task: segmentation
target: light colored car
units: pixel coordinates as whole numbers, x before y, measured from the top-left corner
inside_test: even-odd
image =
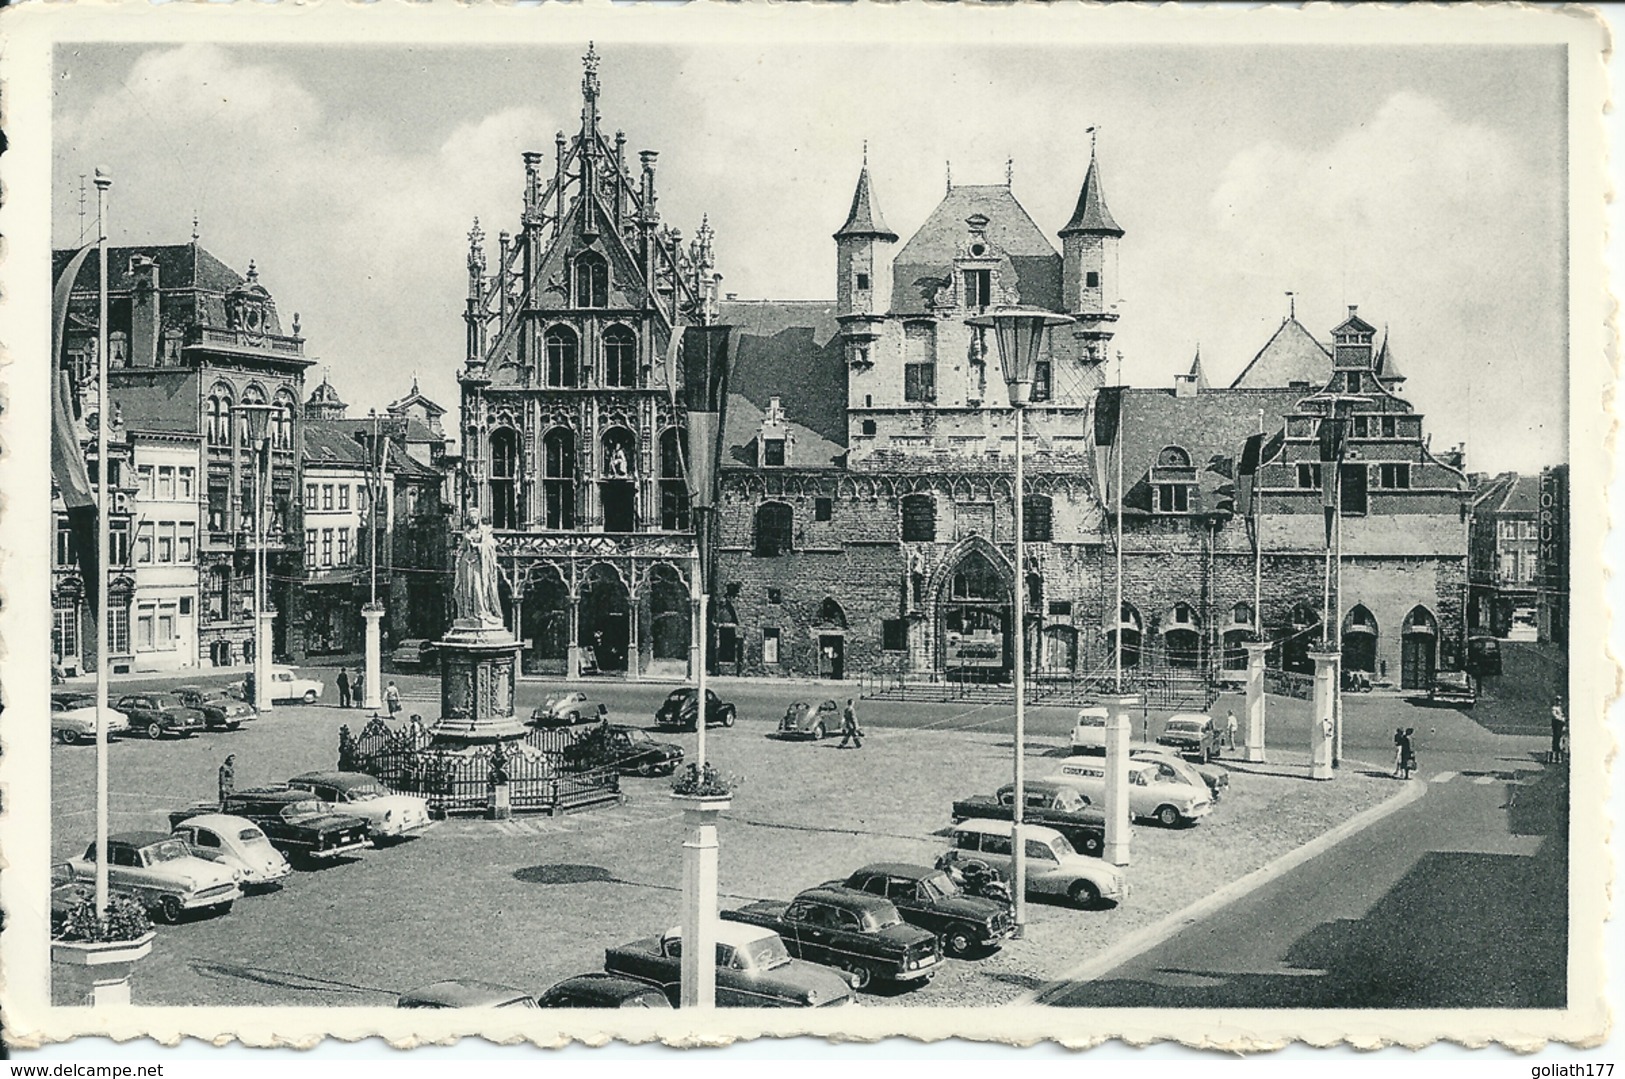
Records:
[[[321,698],[325,685],[319,680],[298,676],[291,667],[274,666],[269,669],[268,686],[269,701],[274,704],[279,701],[300,701],[306,704],[314,704]],[[246,683],[239,683],[242,694],[246,700]]]
[[[233,867],[194,856],[186,842],[170,834],[153,831],[131,831],[108,837],[108,877],[110,885],[133,895],[160,920],[174,925],[188,910],[212,909],[224,914],[241,895],[241,874]],[[83,857],[67,862],[75,880],[95,880],[97,844],[92,840]]]
[[[1131,760],[1157,763],[1160,776],[1165,779],[1175,779],[1194,785],[1204,786],[1215,803],[1229,786],[1230,778],[1228,770],[1216,765],[1193,763],[1176,754],[1152,747],[1136,747],[1130,751]]]
[[[568,727],[584,723],[602,721],[607,717],[608,710],[606,704],[592,702],[582,691],[562,691],[548,697],[532,711],[529,724],[536,727]]]
[[[1129,893],[1127,878],[1121,868],[1079,854],[1059,832],[1041,825],[1022,824],[1025,848],[1028,897],[1044,895],[1063,897],[1080,906],[1092,906],[1102,901],[1125,902]],[[1006,881],[1014,878],[1012,842],[1013,822],[972,818],[952,827],[951,847],[938,864],[944,869],[978,861],[992,868]]]
[[[1087,707],[1079,710],[1070,739],[1073,753],[1105,753],[1105,736],[1108,717],[1108,712],[1105,708]]]
[[[53,698],[51,708],[51,727],[53,737],[63,744],[70,745],[83,741],[94,740],[96,733],[96,709],[94,703],[87,705],[77,704],[76,700]],[[127,716],[109,706],[107,730],[110,735],[128,730],[129,724]]]
[[[1126,761],[1130,813],[1132,817],[1155,819],[1166,826],[1195,822],[1212,810],[1212,799],[1205,786],[1196,787],[1184,781],[1172,781],[1162,777],[1157,761]],[[1063,763],[1048,779],[1055,782],[1072,784],[1093,804],[1104,808],[1106,779],[1105,762],[1071,760]]]
[[[193,855],[238,870],[243,887],[267,887],[283,880],[293,872],[284,855],[273,847],[262,830],[252,822],[240,817],[223,814],[204,814],[186,820],[174,828],[173,835],[185,842]]]
[[[424,666],[432,662],[437,652],[437,646],[435,642],[425,639],[408,639],[400,642],[390,653],[390,660],[394,666],[416,668]]]
[[[382,838],[399,839],[427,828],[430,822],[427,801],[420,797],[393,792],[374,777],[362,772],[307,772],[288,781],[289,788],[308,792],[333,811],[360,818],[366,821],[370,836],[375,840]]]

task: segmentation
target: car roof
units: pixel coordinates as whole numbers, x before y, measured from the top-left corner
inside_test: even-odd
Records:
[[[848,876],[863,874],[880,874],[919,880],[935,875],[940,871],[932,867],[900,862],[879,862],[865,865]]]
[[[779,936],[776,932],[768,928],[737,922],[720,920],[713,923],[716,941],[735,948]],[[681,926],[674,926],[663,934],[663,939],[682,939]]]
[[[234,797],[260,801],[274,801],[291,802],[312,800],[311,794],[306,791],[280,787],[258,787],[236,791]]]
[[[109,842],[125,844],[132,846],[141,847],[172,838],[170,833],[148,830],[134,830],[117,833],[109,836]]]
[[[954,826],[955,832],[971,832],[1009,836],[1012,831],[1013,825],[1011,821],[984,819],[971,819]],[[1059,833],[1049,827],[1023,822],[1023,830],[1028,838],[1043,839],[1047,840],[1053,837],[1059,837]]]
[[[1109,713],[1107,709],[1103,707],[1086,707],[1078,710],[1077,717],[1080,719],[1086,716],[1100,718],[1109,718]]]
[[[1051,779],[1025,779],[1023,786],[1026,791],[1037,791],[1050,793],[1073,789],[1070,785]],[[996,793],[1002,794],[1008,791],[1013,792],[1014,784],[1008,783],[1000,787]]]
[[[584,973],[567,978],[553,985],[541,995],[545,996],[566,989],[572,990],[601,999],[625,999],[651,993],[665,1001],[664,993],[659,987],[628,977],[601,971]]]
[[[383,785],[376,778],[366,773],[335,771],[312,771],[292,777],[290,782],[308,782],[341,787],[361,783],[372,785]]]
[[[467,979],[452,979],[432,983],[409,991],[401,995],[400,999],[451,1007],[475,1007],[495,1005],[519,998],[527,998],[532,995],[527,991],[498,983]]]
[[[258,829],[257,825],[243,817],[228,814],[210,813],[185,818],[178,826],[200,826],[222,831],[252,827]]]
[[[866,892],[839,886],[820,887],[802,890],[797,896],[795,901],[808,900],[824,902],[850,909],[877,910],[893,906],[890,901],[882,897]]]
[[[1186,721],[1197,722],[1210,721],[1212,717],[1208,714],[1194,713],[1177,713],[1169,717],[1169,722],[1180,721]]]

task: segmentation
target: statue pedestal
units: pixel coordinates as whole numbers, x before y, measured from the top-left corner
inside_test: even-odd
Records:
[[[514,709],[515,672],[522,645],[503,625],[478,624],[459,619],[445,638],[437,642],[441,667],[441,715],[431,728],[435,748],[448,748],[524,738],[526,728]]]

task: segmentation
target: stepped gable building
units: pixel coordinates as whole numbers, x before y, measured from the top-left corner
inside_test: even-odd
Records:
[[[1038,368],[1027,419],[1026,580],[1032,602],[1027,645],[1037,664],[1071,670],[1079,663],[1078,623],[1099,604],[1100,503],[1093,486],[1088,419],[1116,321],[1115,247],[1123,233],[1106,206],[1098,163],[1091,158],[1072,217],[1060,230],[1060,252],[1021,206],[1010,185],[955,185],[902,248],[884,220],[866,164],[860,172],[847,219],[836,232],[836,302],[828,303],[723,302],[720,321],[740,326],[724,462],[716,618],[719,667],[749,673],[843,674],[885,665],[994,678],[1007,676],[1012,656],[1013,510],[1013,419],[993,337],[966,321],[1000,304],[1025,304],[1067,314],[1077,321],[1052,334]]]
[[[153,442],[155,485],[166,467],[181,468],[193,442],[201,439],[201,470],[190,498],[198,503],[195,557],[201,586],[196,607],[178,592],[153,610],[155,640],[172,603],[177,649],[187,640],[205,665],[233,665],[251,659],[253,631],[253,554],[255,546],[252,451],[235,406],[245,403],[270,404],[271,472],[265,526],[272,608],[290,609],[289,585],[300,577],[298,445],[304,372],[314,361],[306,357],[297,314],[286,333],[274,297],[260,281],[253,262],[242,275],[202,248],[195,234],[189,244],[117,247],[109,249],[109,379],[112,404],[125,426]],[[87,261],[73,287],[66,353],[80,392],[94,383],[99,281],[94,261]],[[286,652],[286,618],[276,619],[276,653]],[[61,273],[74,252],[55,251],[53,273]],[[169,514],[178,530],[172,550],[180,551],[181,514]],[[175,444],[163,454],[155,448],[160,437]],[[155,558],[162,537],[153,535]],[[138,525],[131,551],[137,557]]]
[[[466,362],[460,375],[466,511],[489,522],[497,534],[512,623],[524,644],[522,671],[571,675],[586,672],[685,675],[691,667],[690,571],[694,553],[682,464],[683,418],[674,402],[667,362],[674,328],[714,322],[716,284],[710,227],[703,221],[690,242],[662,220],[658,207],[655,150],[640,151],[636,170],[627,163],[625,134],[606,135],[600,126],[598,56],[590,49],[584,60],[581,125],[574,137],[556,136],[550,170],[540,152],[525,153],[524,199],[518,232],[499,234],[493,267],[478,222],[470,234]]]

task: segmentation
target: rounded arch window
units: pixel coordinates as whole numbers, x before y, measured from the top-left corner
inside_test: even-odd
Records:
[[[263,390],[257,385],[251,385],[243,392],[241,404],[245,406],[262,406],[267,403]],[[239,442],[244,446],[248,445],[250,424],[245,423],[238,425]]]
[[[546,366],[546,381],[548,386],[565,388],[574,387],[578,384],[579,340],[574,331],[564,325],[556,325],[548,328],[543,335],[543,348]]]
[[[296,403],[291,393],[284,388],[276,393],[273,405],[275,409],[271,415],[271,434],[273,446],[278,449],[291,449],[293,445],[294,417],[296,409]]]
[[[847,628],[847,620],[844,610],[839,602],[832,597],[825,597],[819,609],[817,624],[825,627],[842,628]]]
[[[1157,468],[1191,468],[1191,460],[1189,454],[1179,446],[1167,446],[1160,451],[1157,461]]]
[[[218,383],[211,389],[206,408],[206,438],[211,445],[229,445],[232,437],[233,415],[233,394],[231,388],[223,383]]]
[[[604,376],[605,385],[611,387],[632,387],[636,385],[637,343],[634,333],[626,326],[617,324],[607,328],[603,334]]]
[[[520,441],[518,432],[511,428],[503,427],[493,431],[490,437],[490,460],[491,526],[501,529],[518,527],[518,484]]]
[[[1230,621],[1233,626],[1252,626],[1254,622],[1254,611],[1252,605],[1246,602],[1237,602],[1230,611]]]

